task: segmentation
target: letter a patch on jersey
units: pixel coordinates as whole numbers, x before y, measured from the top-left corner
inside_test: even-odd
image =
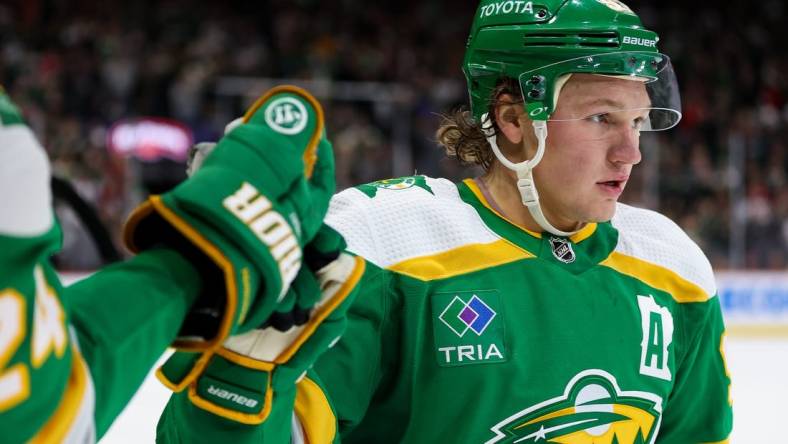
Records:
[[[669,347],[672,343],[674,327],[672,315],[668,309],[657,304],[653,296],[644,296],[638,295],[638,302],[641,318],[642,331],[640,373],[646,375],[669,381],[672,379],[669,364]]]
[[[432,317],[437,363],[442,366],[451,366],[503,362],[507,360],[502,310],[498,291],[470,291],[433,294],[432,300]]]

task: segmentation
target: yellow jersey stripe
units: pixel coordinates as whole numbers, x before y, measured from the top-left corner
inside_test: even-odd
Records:
[[[76,422],[85,399],[87,388],[90,383],[90,378],[86,363],[76,347],[72,347],[72,370],[66,388],[58,406],[47,422],[29,442],[30,444],[59,443],[63,442]]]
[[[583,228],[576,233],[570,236],[569,239],[574,243],[579,243],[593,235],[597,228],[597,223],[587,223]]]
[[[731,390],[731,374],[728,367],[726,355],[725,351],[725,347],[726,331],[721,332],[719,350],[723,364],[723,367],[725,371],[725,375],[728,379],[728,402],[731,407],[733,404]]]
[[[332,443],[335,438],[337,430],[336,418],[324,393],[317,383],[308,378],[305,378],[297,384],[297,389],[294,410],[304,430],[308,444],[315,444]]]
[[[470,244],[435,254],[412,258],[392,265],[386,269],[421,280],[426,281],[448,278],[524,259],[534,258],[535,255],[518,247],[506,240],[501,239],[487,244]]]
[[[703,302],[709,299],[712,295],[707,294],[701,287],[683,278],[673,271],[661,266],[630,256],[614,251],[609,257],[600,263],[621,273],[632,277],[650,286],[668,293],[679,303]]]

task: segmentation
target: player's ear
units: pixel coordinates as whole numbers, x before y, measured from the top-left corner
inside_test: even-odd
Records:
[[[498,103],[495,109],[495,121],[501,134],[512,144],[521,144],[523,137],[521,127],[520,116],[524,113],[522,103],[514,99],[512,95],[508,94],[501,94],[498,98]]]

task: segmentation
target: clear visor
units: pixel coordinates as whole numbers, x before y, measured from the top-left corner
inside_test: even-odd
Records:
[[[552,101],[554,107],[547,120],[549,126],[566,125],[581,131],[585,138],[598,139],[620,136],[623,132],[660,131],[674,127],[681,120],[681,104],[678,86],[673,68],[669,58],[663,54],[644,52],[620,52],[601,55],[586,56],[553,64],[522,74],[520,80],[526,101],[538,77],[558,79],[553,91],[547,90],[545,94],[553,94]],[[559,79],[565,79],[571,73],[569,80],[563,84]]]

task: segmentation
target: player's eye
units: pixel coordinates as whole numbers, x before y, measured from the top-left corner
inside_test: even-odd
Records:
[[[600,114],[595,114],[588,117],[585,119],[593,123],[608,124],[610,123],[610,117],[608,113],[598,113]]]

